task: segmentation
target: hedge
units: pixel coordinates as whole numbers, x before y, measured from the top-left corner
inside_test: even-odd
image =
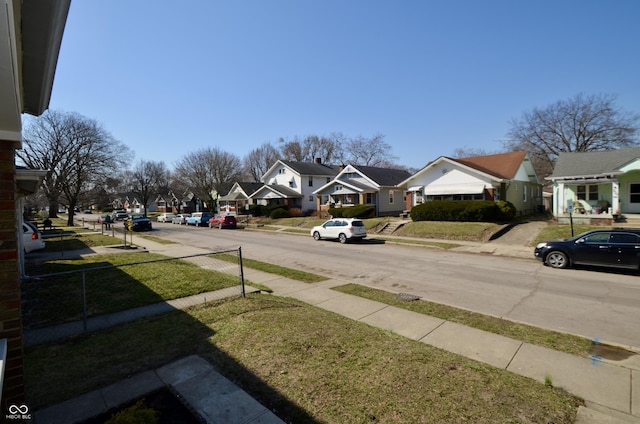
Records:
[[[375,215],[375,207],[372,205],[355,205],[355,206],[339,208],[330,208],[328,212],[332,217],[337,218],[358,218],[363,219],[371,217]]]
[[[410,216],[413,221],[446,221],[469,222],[489,222],[508,221],[514,218],[517,210],[511,203],[503,201],[496,203],[492,201],[434,201],[416,205],[411,209]]]

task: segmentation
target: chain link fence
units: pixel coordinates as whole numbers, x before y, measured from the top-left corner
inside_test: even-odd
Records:
[[[134,320],[139,318],[233,296],[245,296],[245,290],[241,248],[173,258],[166,258],[115,264],[106,262],[86,263],[75,265],[71,261],[48,264],[47,274],[33,275],[22,281],[22,309],[25,346],[30,346]]]

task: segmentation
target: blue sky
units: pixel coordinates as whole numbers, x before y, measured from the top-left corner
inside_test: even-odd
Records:
[[[618,107],[640,114],[640,1],[632,0],[436,0],[194,0],[182,2],[163,0],[76,0],[71,3],[49,108],[78,113],[98,121],[117,139],[135,151],[133,160],[164,161],[169,167],[186,154],[211,145],[242,157],[267,141],[277,146],[277,139],[341,133],[351,137],[383,134],[399,164],[417,169],[440,156],[453,154],[456,148],[500,150],[511,120],[536,107],[542,107],[578,94],[616,94]]]

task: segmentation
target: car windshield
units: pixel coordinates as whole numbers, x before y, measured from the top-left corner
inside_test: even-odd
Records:
[[[131,218],[134,219],[141,219],[145,218],[144,215],[140,214],[135,214],[131,215]]]
[[[352,224],[352,226],[361,227],[365,226],[363,225],[365,224],[361,221],[353,221]]]

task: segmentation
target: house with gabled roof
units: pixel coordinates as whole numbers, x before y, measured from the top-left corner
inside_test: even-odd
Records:
[[[293,216],[311,213],[316,211],[316,198],[313,191],[333,178],[338,174],[338,168],[330,165],[326,165],[317,160],[313,162],[302,162],[279,160],[261,177],[262,186],[250,196],[255,204],[269,205],[278,204],[285,205]]]
[[[347,207],[364,204],[374,206],[376,216],[387,216],[400,214],[404,209],[403,190],[397,186],[411,174],[407,170],[365,166],[348,165],[343,167],[334,178],[313,192],[316,197],[316,208],[321,214],[326,213],[329,208],[336,207]]]
[[[240,214],[245,210],[246,206],[252,204],[251,196],[264,186],[263,184],[258,182],[235,182],[227,194],[218,199],[219,209],[219,213],[230,214]]]
[[[543,206],[542,189],[527,151],[512,152],[464,158],[453,158],[442,156],[431,162],[400,184],[406,189],[406,209],[410,210],[413,206],[425,202],[443,200],[487,200],[498,201],[503,200],[512,203],[520,214],[536,212]]]
[[[556,163],[552,174],[547,179],[553,183],[553,215],[559,219],[567,217],[570,213],[579,218],[588,218],[589,222],[610,218],[618,218],[619,215],[640,213],[640,147],[605,151],[583,152],[569,152],[560,154]]]

